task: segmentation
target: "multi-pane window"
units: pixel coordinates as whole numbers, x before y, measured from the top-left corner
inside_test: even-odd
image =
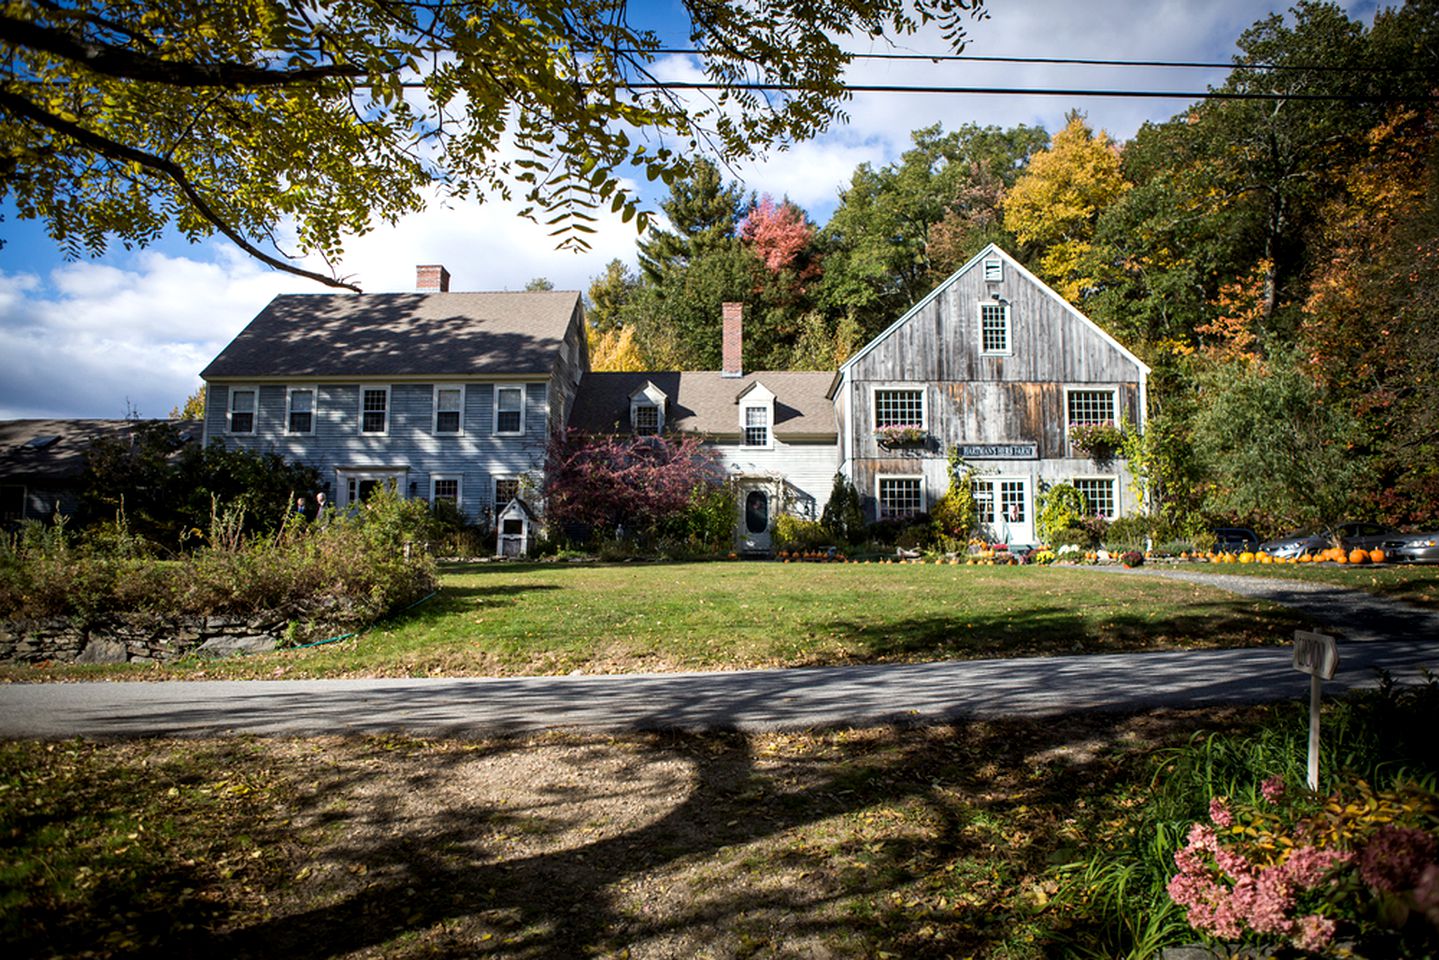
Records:
[[[983,277],[986,282],[999,282],[1003,280],[1003,261],[998,258],[988,258],[983,261]]]
[[[634,407],[633,413],[634,417],[634,432],[639,435],[651,435],[658,434],[660,429],[659,411],[657,406],[650,404],[641,404]]]
[[[229,415],[229,429],[231,433],[253,433],[255,428],[255,415],[257,396],[257,390],[253,388],[233,388],[230,392]]]
[[[1115,480],[1111,478],[1077,478],[1072,482],[1075,489],[1084,496],[1090,515],[1114,518],[1116,514]]]
[[[460,482],[458,478],[446,477],[437,477],[432,480],[432,503],[437,503],[441,501],[447,501],[458,506],[460,495]]]
[[[988,481],[975,481],[972,485],[972,492],[974,497],[977,523],[984,525],[991,525],[995,522],[994,491],[993,484]]]
[[[449,387],[443,386],[435,388],[435,419],[434,432],[438,434],[443,433],[461,433],[461,416],[463,404],[463,388],[458,386]]]
[[[876,428],[895,426],[907,426],[922,427],[924,419],[923,400],[923,390],[904,389],[902,390],[876,390],[874,395]]]
[[[294,388],[288,391],[288,432],[292,434],[308,434],[313,432],[314,424],[314,407],[315,393],[313,389],[305,388]]]
[[[980,324],[981,348],[983,353],[1010,353],[1009,304],[997,303],[981,303],[980,308]]]
[[[1068,424],[1096,424],[1116,422],[1116,403],[1114,390],[1073,390],[1068,392],[1067,399]]]
[[[523,387],[516,386],[496,388],[495,434],[519,434],[523,432]]]
[[[361,423],[361,433],[382,434],[387,433],[389,392],[387,388],[364,388],[362,392]]]
[[[765,447],[769,445],[769,409],[764,406],[747,406],[744,411],[745,416],[744,425],[744,445],[749,446]]]
[[[495,494],[494,505],[497,512],[503,509],[510,501],[515,499],[519,496],[520,482],[518,478],[495,478]]]
[[[1026,484],[1021,480],[998,482],[1000,518],[1009,523],[1025,523],[1027,518],[1025,490]]]
[[[878,479],[878,490],[879,512],[881,519],[907,517],[923,511],[923,502],[922,479],[918,477],[888,477]]]

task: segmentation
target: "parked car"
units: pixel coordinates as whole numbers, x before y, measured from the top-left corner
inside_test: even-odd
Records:
[[[1386,558],[1394,562],[1439,563],[1439,530],[1424,533],[1402,534],[1386,539],[1382,545]]]
[[[1394,529],[1381,524],[1366,522],[1347,522],[1329,530],[1311,529],[1298,530],[1279,538],[1261,543],[1258,549],[1277,558],[1286,559],[1304,554],[1316,553],[1334,546],[1336,542],[1346,550],[1359,549],[1371,550],[1377,548],[1388,550],[1386,543],[1401,535]]]
[[[1215,539],[1213,550],[1217,552],[1226,552],[1233,553],[1252,552],[1258,548],[1260,541],[1256,532],[1249,528],[1239,527],[1216,527],[1213,531]]]

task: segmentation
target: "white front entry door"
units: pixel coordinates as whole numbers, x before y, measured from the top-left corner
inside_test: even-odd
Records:
[[[986,477],[975,481],[975,492],[979,526],[996,542],[1018,545],[1031,545],[1037,542],[1035,534],[1031,480],[1026,477]]]

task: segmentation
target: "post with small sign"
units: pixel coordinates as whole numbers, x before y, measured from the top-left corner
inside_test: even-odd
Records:
[[[1334,677],[1339,661],[1337,643],[1334,637],[1303,630],[1296,630],[1293,659],[1294,669],[1311,675],[1310,696],[1310,722],[1308,756],[1308,786],[1313,791],[1318,791],[1320,705],[1322,681]]]

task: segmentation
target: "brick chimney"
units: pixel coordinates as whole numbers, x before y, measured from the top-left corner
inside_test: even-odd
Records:
[[[449,292],[450,274],[443,265],[418,265],[417,270],[416,290],[420,292]]]
[[[723,358],[722,375],[726,377],[743,377],[742,364],[742,340],[743,304],[736,302],[724,302],[723,307],[723,341],[722,354]]]

